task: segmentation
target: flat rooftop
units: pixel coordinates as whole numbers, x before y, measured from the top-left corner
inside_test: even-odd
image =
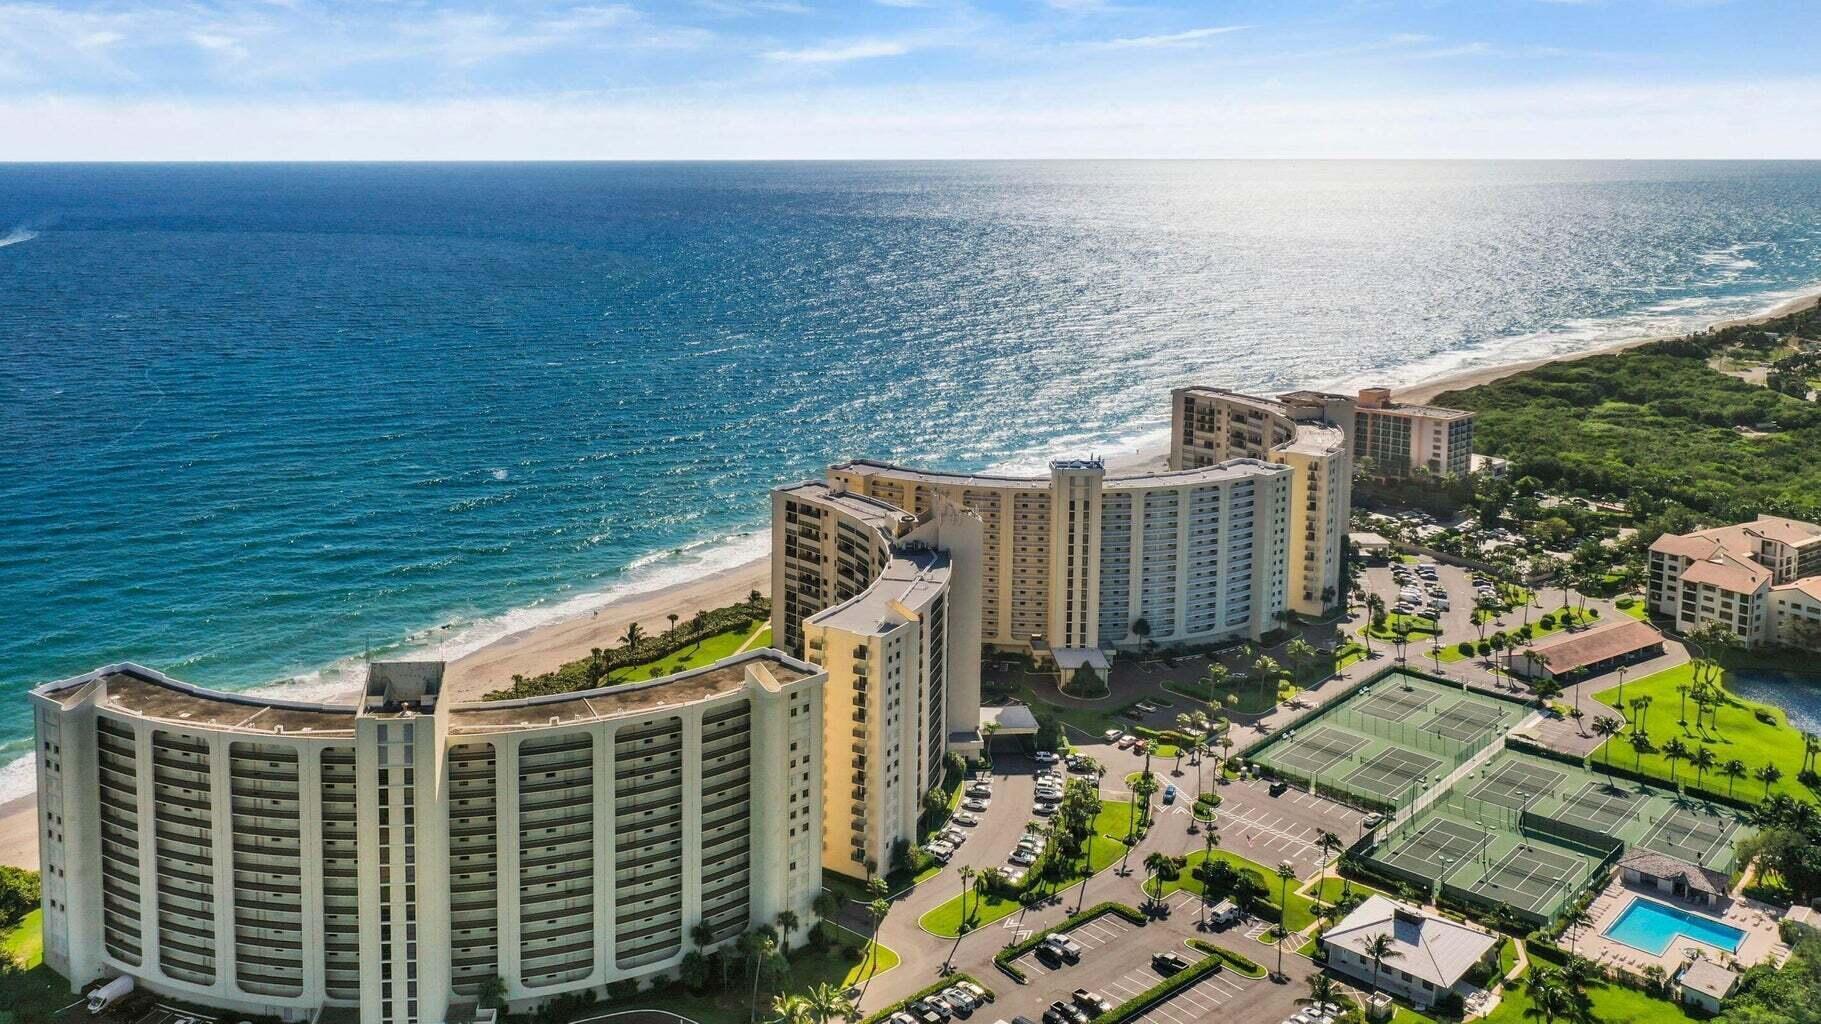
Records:
[[[691,671],[646,682],[519,700],[474,702],[454,705],[450,711],[450,734],[476,734],[596,722],[632,714],[680,707],[745,689],[748,666],[758,666],[783,686],[811,676],[812,670],[772,649],[761,649]]]
[[[943,486],[1025,489],[1047,492],[1051,485],[1051,476],[1018,477],[925,470],[868,460],[854,460],[832,465],[829,471],[884,476],[894,479]],[[1174,471],[1146,472],[1107,477],[1102,484],[1104,490],[1117,490],[1183,486],[1223,481],[1264,472],[1288,471],[1286,467],[1252,458],[1236,458],[1200,468]],[[1344,438],[1342,432],[1334,428],[1314,428],[1323,431],[1332,431],[1332,444],[1340,444]],[[1331,440],[1323,437],[1322,444]]]
[[[875,524],[889,533],[896,533],[895,526],[916,521],[914,515],[885,501],[833,487],[822,481],[814,480],[776,489],[780,493],[803,500],[831,506],[864,521]]]
[[[847,601],[811,616],[807,621],[823,626],[863,635],[881,634],[905,621],[895,606],[918,609],[943,591],[951,577],[952,564],[947,553],[925,548],[899,548],[882,572],[866,590]]]

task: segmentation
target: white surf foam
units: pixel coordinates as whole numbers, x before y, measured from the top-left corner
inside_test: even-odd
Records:
[[[14,229],[4,237],[0,237],[0,247],[5,247],[29,241],[38,237],[38,232],[23,227],[19,227]]]

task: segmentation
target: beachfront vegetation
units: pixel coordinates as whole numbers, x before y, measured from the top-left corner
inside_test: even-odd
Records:
[[[1691,662],[1624,684],[1622,709],[1619,686],[1596,693],[1593,699],[1625,714],[1628,722],[1596,751],[1593,760],[1595,767],[1611,762],[1646,774],[1753,801],[1775,793],[1811,800],[1814,793],[1804,781],[1813,760],[1801,731],[1791,726],[1781,708],[1744,701],[1724,691],[1724,672],[1712,689],[1714,704],[1700,705],[1702,672],[1713,674]],[[1709,751],[1713,762],[1705,769],[1699,767],[1701,749]],[[1766,778],[1765,768],[1775,768],[1774,776]],[[1640,730],[1647,742],[1633,741]],[[1728,773],[1727,764],[1737,761],[1738,767]]]
[[[1739,380],[1709,366],[1711,356],[1753,336],[1821,338],[1821,307],[1812,307],[1758,325],[1733,327],[1643,346],[1626,352],[1550,364],[1485,385],[1437,396],[1437,404],[1477,411],[1476,449],[1512,460],[1515,477],[1532,477],[1551,490],[1622,496],[1636,515],[1651,516],[1673,503],[1719,519],[1738,522],[1764,512],[1808,519],[1821,518],[1821,419],[1821,406]]]
[[[745,602],[701,612],[664,630],[651,634],[635,623],[628,626],[617,647],[594,649],[589,656],[565,664],[554,671],[534,676],[513,675],[512,686],[486,694],[486,700],[513,699],[579,691],[618,684],[638,682],[720,660],[738,651],[770,617],[770,602],[755,590]]]

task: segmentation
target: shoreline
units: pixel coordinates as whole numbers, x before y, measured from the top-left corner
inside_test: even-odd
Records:
[[[636,622],[649,633],[665,630],[671,611],[687,620],[694,612],[739,603],[752,591],[770,592],[770,557],[765,554],[741,563],[655,589],[608,601],[586,614],[539,624],[503,636],[448,662],[445,678],[446,696],[457,701],[477,701],[486,693],[510,684],[512,675],[537,675],[588,655],[592,647],[615,647],[628,624]],[[1576,352],[1507,362],[1447,373],[1393,389],[1397,400],[1422,404],[1445,392],[1479,386],[1552,363],[1617,353],[1682,334],[1641,336]],[[0,863],[35,870],[39,867],[35,794],[28,793],[0,804]],[[1109,475],[1127,475],[1164,468],[1168,447],[1129,449],[1106,458]],[[1821,288],[1813,288],[1760,313],[1712,322],[1705,330],[1757,323],[1821,302]],[[327,703],[354,702],[360,690],[354,685],[345,692],[323,699]]]

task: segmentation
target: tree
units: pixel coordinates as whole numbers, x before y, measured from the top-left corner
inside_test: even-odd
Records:
[[[872,937],[869,947],[869,960],[876,964],[878,952],[878,936],[881,925],[890,910],[890,901],[880,898],[872,901],[868,906],[868,912],[872,922]]]
[[[772,1011],[778,1024],[814,1024],[813,1012],[808,999],[804,996],[791,993],[780,993],[773,998]]]
[[[750,1009],[751,1019],[757,1020],[757,999],[761,978],[767,971],[777,954],[777,942],[768,935],[756,931],[743,938],[752,962],[752,983]]]
[[[694,636],[694,647],[698,651],[705,636],[708,619],[708,614],[706,610],[697,610],[691,620],[691,629]]]
[[[1204,831],[1204,855],[1202,865],[1202,894],[1201,905],[1202,911],[1200,927],[1205,930],[1207,926],[1206,915],[1212,889],[1209,876],[1215,862],[1212,856],[1213,849],[1221,843],[1216,826],[1211,820]]]
[[[711,969],[710,959],[698,951],[692,949],[684,955],[679,964],[679,980],[689,989],[694,992],[700,992],[706,986]],[[482,1006],[489,1005],[483,1002]]]
[[[1804,731],[1801,733],[1804,747],[1803,772],[1813,772],[1816,754],[1821,751],[1821,736],[1809,731]]]
[[[1700,745],[1689,759],[1691,766],[1697,770],[1697,788],[1701,788],[1706,772],[1716,767],[1718,760],[1713,751],[1707,745]]]
[[[1395,941],[1389,933],[1380,933],[1369,937],[1363,947],[1363,953],[1372,963],[1372,980],[1371,984],[1374,989],[1378,988],[1378,978],[1384,962],[1401,958],[1403,954],[1396,947]]]
[[[1752,773],[1755,779],[1764,783],[1766,797],[1768,797],[1772,786],[1782,778],[1783,774],[1775,764],[1766,764]]]
[[[1663,745],[1661,753],[1665,760],[1669,762],[1671,770],[1670,780],[1673,786],[1677,781],[1679,762],[1689,757],[1691,752],[1685,743],[1678,737],[1673,737]]]
[[[1277,942],[1277,977],[1284,977],[1282,966],[1284,940],[1288,933],[1286,922],[1288,914],[1287,892],[1289,883],[1297,878],[1295,868],[1288,860],[1279,864],[1275,872],[1280,882],[1280,898],[1279,905],[1280,913],[1278,929],[1280,937]]]
[[[1575,950],[1579,933],[1582,928],[1589,926],[1593,923],[1593,918],[1584,907],[1576,906],[1572,907],[1562,915],[1562,924],[1564,931],[1570,931],[1570,949],[1571,957]]]
[[[1525,992],[1532,1004],[1524,1011],[1524,1016],[1543,1019],[1544,1024],[1551,1024],[1556,1019],[1572,1015],[1575,1008],[1573,998],[1561,981],[1558,972],[1551,968],[1540,967],[1533,970],[1525,983]]]
[[[1647,728],[1647,713],[1654,700],[1648,695],[1632,698],[1631,705],[1634,715],[1635,729],[1640,730]]]
[[[1170,865],[1170,856],[1160,851],[1154,851],[1147,855],[1144,861],[1144,867],[1151,876],[1151,882],[1145,889],[1148,900],[1155,902],[1162,898],[1162,874]]]
[[[507,983],[503,976],[495,974],[482,983],[481,987],[477,993],[477,1004],[483,1008],[494,1008],[501,1007],[505,1000],[508,989]],[[701,959],[700,954],[696,954],[697,958]],[[700,987],[699,981],[695,987]]]
[[[1596,716],[1591,725],[1592,731],[1604,740],[1609,740],[1623,729],[1623,724],[1620,719],[1612,716]],[[1603,741],[1604,757],[1606,765],[1610,770],[1611,760],[1611,744]]]
[[[678,613],[672,612],[667,615],[669,626],[668,635],[674,635],[676,629],[676,625],[680,618]]]
[[[1323,972],[1312,975],[1308,978],[1309,996],[1305,999],[1299,999],[1298,1002],[1318,1007],[1328,1004],[1338,1004],[1341,993],[1339,987],[1329,974]]]
[[[781,945],[781,951],[788,955],[791,934],[801,926],[800,918],[794,911],[786,909],[778,913],[775,921],[782,938]]]
[[[1317,654],[1316,649],[1303,638],[1299,636],[1290,641],[1286,648],[1286,655],[1290,660],[1293,667],[1293,678],[1301,682],[1305,670],[1316,662]]]
[[[642,629],[636,621],[628,624],[624,633],[620,639],[621,644],[629,656],[634,654],[637,646],[645,637]]]
[[[1316,845],[1323,855],[1323,861],[1318,878],[1318,893],[1324,881],[1330,860],[1337,851],[1343,847],[1344,843],[1338,835],[1331,831],[1320,831]]]
[[[1151,626],[1147,619],[1141,616],[1133,621],[1130,628],[1131,633],[1139,638],[1143,645],[1148,646],[1151,633]]]
[[[1736,781],[1747,776],[1748,771],[1744,762],[1736,758],[1727,760],[1719,766],[1718,770],[1721,775],[1727,778],[1727,795],[1731,798]]]
[[[1643,753],[1652,751],[1654,746],[1648,733],[1639,728],[1634,726],[1628,741],[1634,751],[1634,770],[1641,770],[1641,758]]]
[[[964,865],[959,868],[957,872],[961,887],[961,922],[960,931],[967,931],[969,921],[967,903],[967,896],[978,873],[976,869],[970,866]],[[979,903],[976,899],[976,908]]]
[[[989,771],[992,767],[992,756],[991,751],[993,738],[1002,726],[997,722],[988,722],[980,727],[983,742],[982,747],[982,752],[987,763]]]
[[[847,1017],[854,1013],[856,1008],[853,1000],[847,996],[842,989],[828,982],[818,982],[804,995],[814,1024],[827,1024],[835,1019]]]

